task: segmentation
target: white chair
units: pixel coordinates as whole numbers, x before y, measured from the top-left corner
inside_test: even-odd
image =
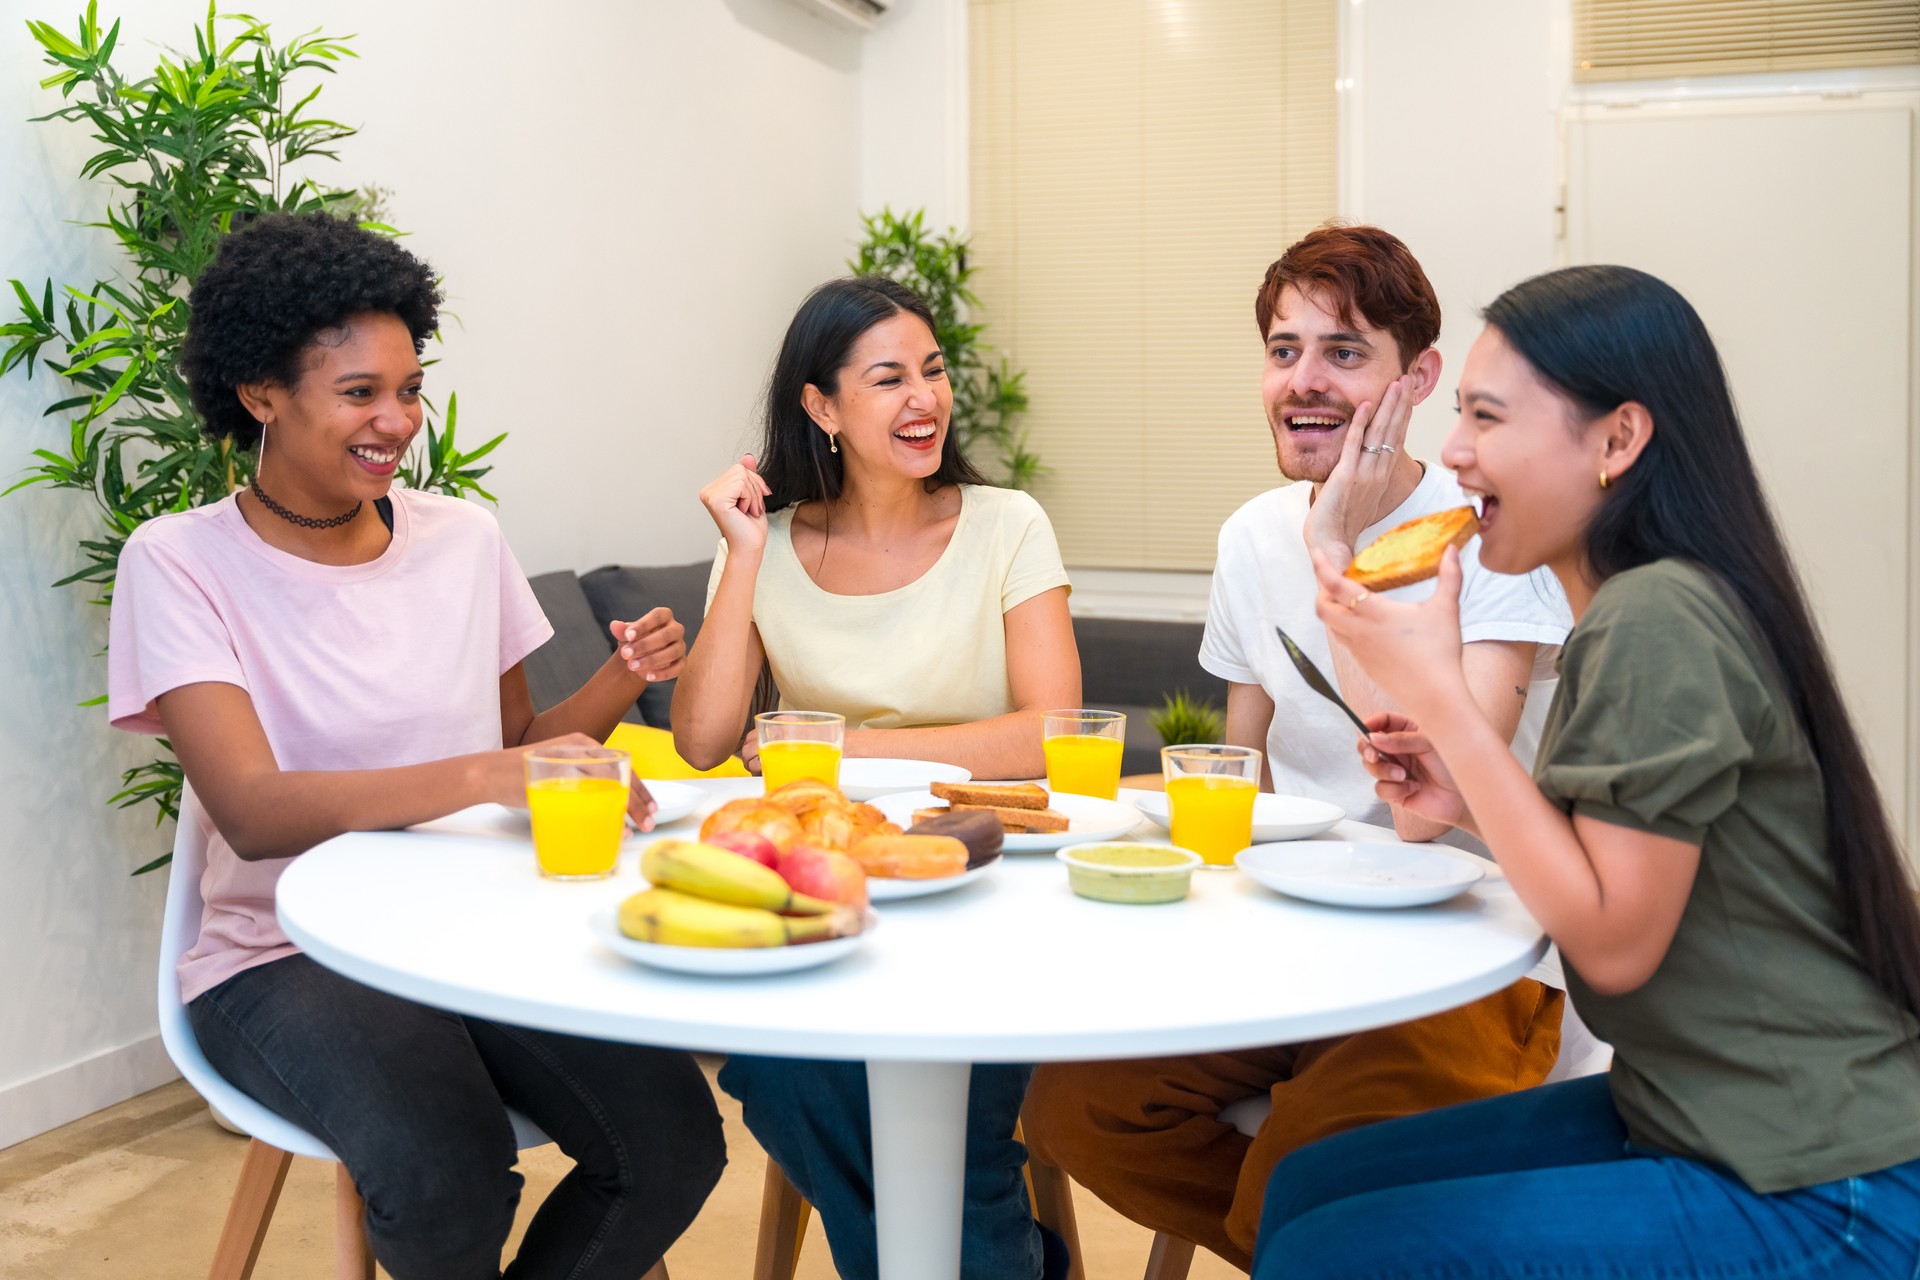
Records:
[[[1564,1005],[1560,1048],[1555,1064],[1542,1083],[1547,1084],[1606,1072],[1613,1056],[1611,1046],[1597,1039],[1581,1019],[1569,999]],[[1187,1280],[1196,1245],[1165,1232],[1156,1232],[1143,1280]],[[1238,1100],[1220,1110],[1219,1120],[1254,1138],[1272,1111],[1272,1096],[1263,1094]]]
[[[182,1000],[176,972],[177,961],[197,938],[203,911],[201,880],[205,865],[209,821],[190,788],[183,790],[163,921],[157,989],[159,1025],[163,1045],[184,1079],[228,1122],[251,1139],[209,1275],[211,1280],[246,1280],[251,1276],[293,1155],[337,1162],[337,1157],[314,1136],[281,1117],[228,1083],[211,1065],[198,1044]],[[364,1204],[344,1166],[336,1168],[336,1273],[340,1280],[373,1280],[375,1261],[364,1232]],[[550,1140],[527,1118],[510,1111],[519,1150],[544,1145]],[[667,1280],[663,1262],[644,1280]]]

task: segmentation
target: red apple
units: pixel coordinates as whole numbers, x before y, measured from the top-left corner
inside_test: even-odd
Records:
[[[847,855],[822,849],[803,843],[797,843],[781,856],[775,869],[796,892],[861,909],[867,905],[866,875],[860,865]]]
[[[772,841],[759,833],[748,831],[719,832],[703,841],[710,845],[731,851],[754,860],[769,868],[777,869],[780,857],[779,851]]]

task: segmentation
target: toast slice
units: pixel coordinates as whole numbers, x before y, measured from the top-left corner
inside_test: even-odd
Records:
[[[956,812],[981,812],[993,814],[1010,831],[1045,833],[1065,832],[1069,829],[1070,821],[1068,816],[1046,808],[1012,808],[990,805],[955,802],[951,808]]]
[[[1048,807],[1049,795],[1045,789],[1033,783],[1002,785],[975,783],[952,783],[934,782],[930,788],[933,795],[954,805],[1031,810],[1043,810]]]
[[[1428,514],[1391,528],[1359,552],[1346,570],[1345,576],[1372,591],[1383,591],[1423,581],[1436,575],[1447,546],[1463,547],[1478,533],[1478,515],[1472,507],[1465,506]]]
[[[912,822],[915,826],[926,821],[959,813],[976,813],[990,815],[998,819],[1007,834],[1052,833],[1068,831],[1071,818],[1050,809],[1021,809],[957,803],[950,807],[928,807],[913,811]]]

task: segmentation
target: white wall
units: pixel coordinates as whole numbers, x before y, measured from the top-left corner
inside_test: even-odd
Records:
[[[1351,160],[1345,216],[1382,226],[1405,241],[1427,271],[1443,306],[1441,387],[1417,412],[1409,434],[1414,452],[1432,459],[1452,421],[1453,388],[1466,352],[1481,327],[1477,311],[1511,284],[1555,266],[1557,182],[1556,110],[1565,84],[1553,52],[1565,0],[1455,0],[1443,5],[1420,0],[1342,0],[1348,6],[1345,78],[1351,78],[1349,122],[1357,145],[1344,149],[1343,160]]]
[[[779,0],[587,1],[562,6],[346,0],[264,0],[247,7],[289,36],[319,26],[360,37],[320,100],[329,115],[363,127],[345,146],[340,179],[393,188],[392,215],[446,279],[454,321],[430,386],[460,391],[463,440],[511,431],[490,481],[508,534],[529,573],[616,561],[665,563],[710,555],[715,535],[693,495],[746,441],[774,347],[797,300],[851,252],[861,194],[861,37]],[[103,688],[104,612],[45,585],[66,572],[90,511],[79,495],[27,492],[0,502],[0,885],[0,1147],[165,1079],[151,1038],[160,878],[128,879],[169,837],[99,803],[142,747],[73,705]],[[89,282],[116,261],[102,234],[63,221],[100,215],[102,191],[74,177],[89,148],[80,128],[24,122],[56,105],[24,26],[27,17],[69,19],[81,4],[0,0],[0,277]],[[186,45],[206,6],[190,0],[125,0],[102,11],[125,14],[121,67],[150,66],[155,44]],[[12,375],[0,384],[0,477],[63,431],[37,417],[53,386]],[[896,186],[895,203],[927,202]]]
[[[868,213],[889,205],[897,212],[923,207],[933,229],[965,228],[969,222],[967,0],[897,0],[885,20],[865,41],[861,82],[861,210]]]
[[[32,489],[0,500],[0,755],[0,1055],[0,1147],[170,1077],[153,1038],[154,967],[162,880],[128,878],[129,871],[168,847],[171,832],[101,805],[124,769],[140,760],[140,744],[107,731],[101,711],[78,711],[75,704],[104,691],[105,611],[86,603],[88,592],[47,587],[77,567],[76,542],[92,534],[93,508],[73,494]],[[15,48],[27,35],[10,3],[0,14],[0,171],[9,174],[0,203],[0,277],[24,277],[38,289],[48,275],[85,286],[112,268],[98,234],[68,225],[69,220],[99,216],[92,195],[69,181],[42,182],[41,175],[73,173],[90,152],[84,134],[27,126],[24,118],[48,110]],[[9,485],[32,447],[63,448],[65,429],[38,416],[58,396],[43,373],[28,382],[15,373],[0,381],[0,475]],[[2,305],[10,322],[15,311],[10,288]]]

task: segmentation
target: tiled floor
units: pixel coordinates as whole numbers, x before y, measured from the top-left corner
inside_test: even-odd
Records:
[[[187,1085],[177,1082],[0,1152],[0,1275],[9,1280],[197,1280],[207,1272],[246,1144],[217,1126]],[[667,1257],[673,1280],[745,1280],[750,1275],[765,1158],[740,1123],[738,1107],[716,1089],[727,1126],[729,1170],[697,1221]],[[297,1158],[292,1167],[255,1273],[257,1280],[321,1280],[333,1276],[333,1168],[320,1162]],[[1119,1280],[1142,1274],[1150,1235],[1075,1188],[1082,1246],[1090,1280]],[[551,1147],[525,1153],[522,1222],[569,1166],[566,1158]],[[831,1280],[835,1273],[816,1219],[801,1258],[800,1280]],[[1193,1267],[1193,1280],[1227,1280],[1241,1273],[1204,1252]]]

